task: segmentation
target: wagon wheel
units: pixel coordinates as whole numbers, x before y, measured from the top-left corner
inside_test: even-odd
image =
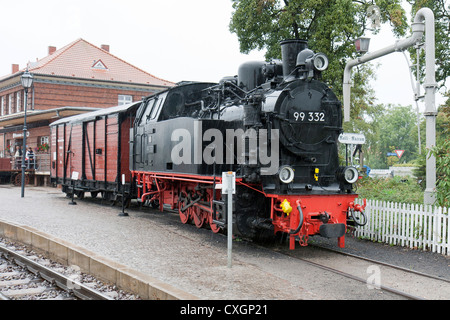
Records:
[[[178,208],[180,219],[183,224],[185,224],[189,221],[191,214],[191,207],[184,211],[180,210],[189,203],[189,201],[185,192],[181,192],[180,195],[178,203]]]
[[[153,199],[155,200],[150,200],[150,206],[154,209],[158,209],[160,208],[160,204],[159,199]]]
[[[192,214],[194,222],[197,228],[201,228],[203,225],[206,219],[205,218],[204,211],[199,208],[200,207],[193,206],[192,209]]]
[[[20,186],[22,182],[21,179],[21,174],[17,174],[14,178],[14,185],[16,186]],[[25,176],[25,185],[29,183],[29,177],[26,173]]]
[[[76,191],[77,198],[81,199],[85,199],[84,198],[85,193],[82,191]]]
[[[214,233],[218,233],[221,229],[218,225],[213,222],[213,215],[212,213],[208,215],[209,219],[209,225],[211,229],[212,232]],[[220,213],[215,213],[218,214]]]

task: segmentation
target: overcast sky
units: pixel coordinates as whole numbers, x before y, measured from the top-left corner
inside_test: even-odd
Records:
[[[19,68],[24,68],[27,62],[45,57],[48,52],[48,46],[54,46],[58,49],[75,40],[81,38],[99,47],[103,44],[110,44],[110,53],[158,77],[175,82],[186,80],[207,81],[218,82],[222,77],[236,74],[240,64],[248,60],[264,60],[264,52],[253,52],[248,55],[240,54],[238,40],[236,34],[231,34],[228,27],[232,11],[232,0],[105,0],[14,0],[16,1],[2,1],[1,7],[0,32],[0,77],[11,73],[11,64],[19,64]],[[407,63],[402,53],[394,53],[374,61],[379,64],[377,71],[378,80],[373,83],[379,102],[406,105],[414,105],[413,96]],[[370,52],[395,43],[387,27],[386,31],[372,37]],[[441,96],[437,96],[436,105],[445,101]]]

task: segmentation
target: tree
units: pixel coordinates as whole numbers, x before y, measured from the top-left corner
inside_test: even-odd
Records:
[[[354,46],[354,40],[364,34],[368,28],[368,8],[373,5],[373,1],[363,0],[356,1],[344,0],[232,0],[234,10],[230,24],[230,31],[237,34],[241,52],[247,53],[255,49],[261,50],[266,49],[266,59],[281,58],[281,53],[279,42],[286,39],[306,39],[310,48],[317,52],[324,52],[329,58],[330,62],[328,70],[323,73],[323,79],[331,84],[341,92],[343,71],[347,60],[356,57],[356,52]],[[401,0],[379,0],[374,2],[381,10],[380,21],[384,23],[389,22],[395,34],[399,36],[404,35],[407,29],[407,25],[404,9],[400,6]],[[360,84],[355,83],[355,88]]]
[[[450,207],[450,91],[446,93],[447,98],[446,103],[439,108],[437,120],[437,145],[430,150],[431,154],[435,156],[436,160],[436,203],[441,206]]]
[[[389,159],[386,153],[392,153],[396,150],[400,149],[405,151],[401,158],[401,162],[409,162],[415,159],[417,155],[418,144],[416,130],[417,116],[410,106],[393,106],[389,105],[373,126],[375,134],[373,138],[373,144],[368,154],[370,159],[369,166],[373,166],[378,168],[383,167],[387,167],[392,164],[398,162],[396,157]]]

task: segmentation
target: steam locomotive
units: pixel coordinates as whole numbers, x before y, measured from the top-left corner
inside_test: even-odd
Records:
[[[244,238],[259,239],[281,235],[289,238],[290,249],[294,249],[296,241],[303,246],[307,245],[309,236],[317,235],[338,239],[338,246],[344,247],[348,222],[361,224],[365,205],[356,204],[352,185],[358,180],[358,170],[350,166],[340,166],[338,156],[338,137],[342,130],[341,104],[329,86],[320,81],[321,72],[327,69],[328,59],[323,53],[313,53],[302,39],[281,41],[282,61],[244,63],[239,68],[237,76],[223,78],[219,83],[185,82],[132,104],[103,110],[60,120],[51,124],[54,158],[52,162],[52,181],[62,185],[64,192],[82,197],[86,191],[95,197],[100,191],[103,199],[136,199],[155,208],[176,210],[183,223],[193,222],[198,228],[208,227],[215,233],[227,228],[226,200],[221,191],[223,172],[234,172],[236,177],[236,193],[233,200],[233,233]],[[77,178],[70,175],[74,172],[81,173]]]

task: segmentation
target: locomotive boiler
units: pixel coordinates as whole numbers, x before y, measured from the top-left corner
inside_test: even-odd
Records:
[[[289,237],[290,248],[294,249],[296,240],[301,245],[307,245],[309,236],[318,235],[329,238],[337,238],[339,246],[343,248],[348,219],[358,224],[364,207],[355,203],[356,196],[352,186],[358,180],[358,170],[352,166],[339,166],[338,149],[338,137],[342,130],[342,115],[341,104],[329,86],[320,80],[320,74],[329,66],[326,55],[308,50],[306,41],[298,40],[281,41],[282,61],[244,63],[239,69],[237,76],[224,78],[218,83],[184,82],[172,88],[145,98],[137,110],[133,125],[129,133],[130,193],[142,203],[146,202],[162,211],[166,208],[177,210],[183,224],[192,221],[198,228],[207,226],[215,233],[227,227],[226,199],[221,196],[222,172],[236,172],[236,192],[233,202],[233,233],[245,238],[262,239],[279,234]]]

